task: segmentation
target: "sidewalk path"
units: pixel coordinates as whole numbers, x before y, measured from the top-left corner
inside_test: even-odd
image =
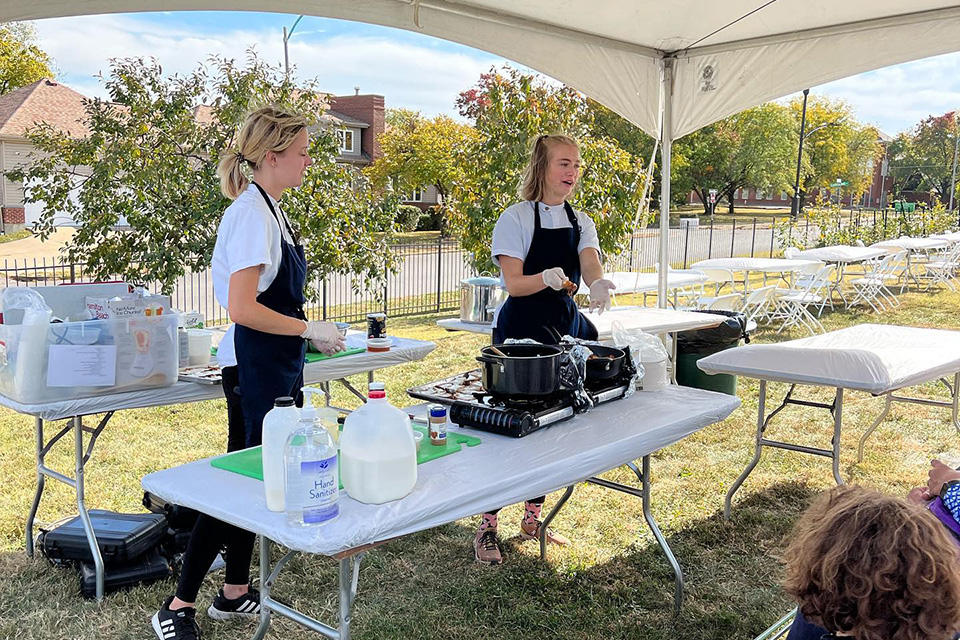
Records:
[[[76,230],[72,228],[60,227],[45,241],[41,242],[40,237],[34,236],[6,243],[0,245],[0,260],[19,261],[28,260],[31,264],[35,258],[39,263],[45,257],[48,263],[64,255],[59,251],[72,237]]]

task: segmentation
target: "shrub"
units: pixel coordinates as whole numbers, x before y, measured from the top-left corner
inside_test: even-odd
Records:
[[[411,232],[417,230],[423,213],[418,207],[411,205],[399,205],[398,210],[395,227],[398,232]]]

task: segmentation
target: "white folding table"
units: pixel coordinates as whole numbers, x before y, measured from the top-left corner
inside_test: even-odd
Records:
[[[917,253],[925,253],[929,251],[944,248],[951,245],[951,241],[947,239],[931,237],[925,238],[902,237],[900,238],[881,241],[870,246],[873,248],[883,248],[895,250],[899,249],[906,251],[907,259],[907,277],[913,279],[918,288],[921,286],[917,275],[914,271],[915,261],[912,256]]]
[[[34,417],[36,436],[36,490],[26,525],[26,551],[31,557],[34,552],[34,522],[48,477],[66,484],[75,489],[78,511],[92,554],[96,571],[96,595],[99,600],[103,595],[103,562],[85,503],[84,488],[84,469],[92,454],[96,441],[116,411],[218,399],[223,397],[221,386],[186,382],[178,382],[169,387],[130,392],[109,394],[86,398],[38,404],[23,404],[0,395],[0,406]],[[338,380],[354,393],[360,393],[345,380],[347,376],[367,373],[370,380],[376,370],[422,359],[437,346],[431,342],[395,337],[390,352],[375,353],[367,352],[305,364],[304,379],[306,384],[323,384],[329,393],[328,382]],[[46,466],[45,458],[50,449],[72,430],[74,434],[75,475],[71,478]],[[44,421],[70,420],[57,434],[47,440],[44,434]],[[364,343],[365,335],[352,332],[347,338],[347,347],[357,347]],[[83,426],[83,416],[104,414],[96,427]],[[84,447],[84,433],[89,434],[89,440]]]
[[[142,482],[144,489],[170,502],[192,508],[260,536],[261,618],[254,639],[264,638],[274,612],[332,639],[350,639],[351,606],[357,591],[359,565],[364,552],[374,545],[539,495],[566,488],[564,495],[545,520],[544,528],[550,522],[579,483],[585,481],[640,497],[645,520],[669,561],[675,574],[675,607],[679,607],[683,592],[683,574],[650,511],[650,454],[726,417],[741,403],[736,397],[690,388],[672,386],[661,391],[640,391],[629,398],[600,405],[593,410],[518,439],[465,429],[465,433],[480,436],[481,444],[418,466],[418,481],[413,491],[403,499],[381,505],[362,504],[341,493],[339,519],[320,527],[294,527],[287,524],[284,514],[267,511],[262,482],[212,467],[209,458],[147,475]],[[336,558],[339,562],[339,628],[334,628],[271,598],[271,591],[281,570],[296,551]],[[596,476],[626,463],[638,477],[639,487],[626,486]],[[270,561],[270,546],[276,542],[289,550],[273,568]],[[541,554],[546,541],[541,539]]]
[[[759,403],[754,457],[726,494],[724,514],[729,518],[732,497],[758,463],[764,446],[832,458],[834,478],[838,484],[844,484],[839,472],[844,390],[863,391],[886,399],[881,413],[860,439],[858,445],[858,462],[862,460],[865,441],[886,417],[893,402],[900,402],[950,408],[952,425],[960,432],[958,417],[958,387],[960,383],[960,332],[956,331],[888,325],[861,324],[825,334],[776,344],[750,345],[720,352],[699,360],[697,365],[708,374],[736,374],[760,380]],[[833,415],[834,427],[832,450],[766,439],[765,432],[772,418],[789,404],[828,409]],[[946,401],[898,395],[898,390],[938,380],[950,391],[950,400]],[[829,404],[792,398],[797,385],[832,387],[836,389],[834,400]],[[791,385],[781,405],[766,415],[766,385],[768,381],[786,382]],[[952,385],[947,379],[953,375]]]
[[[844,245],[835,245],[801,251],[796,254],[796,259],[816,260],[836,265],[836,273],[834,282],[831,288],[831,294],[836,292],[847,306],[849,306],[841,288],[846,267],[851,264],[858,263],[883,257],[888,253],[887,249],[879,247],[864,247]]]
[[[779,274],[794,273],[812,264],[817,264],[818,260],[799,259],[742,257],[733,257],[729,258],[716,258],[700,261],[691,265],[693,269],[721,269],[744,274],[745,293],[748,289],[749,273],[754,272],[763,274],[765,284],[767,275],[772,273]]]

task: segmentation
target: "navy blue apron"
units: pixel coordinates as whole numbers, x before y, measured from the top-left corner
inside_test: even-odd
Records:
[[[276,398],[284,396],[297,397],[303,385],[303,369],[307,343],[302,337],[268,334],[239,324],[235,326],[234,340],[238,367],[240,396],[245,426],[247,448],[262,444],[262,424],[264,416],[273,406]],[[276,276],[267,289],[257,295],[256,301],[277,313],[305,320],[303,306],[305,302],[304,289],[306,277],[306,263],[304,249],[288,224],[287,228],[296,245],[283,240],[281,220],[266,192],[254,182],[281,229],[281,259]]]
[[[589,340],[597,340],[598,331],[591,322],[579,312],[574,300],[565,290],[556,291],[548,287],[529,296],[508,297],[500,310],[494,332],[494,343],[501,343],[508,338],[520,339],[531,338],[545,344],[556,344],[556,339],[544,325],[549,325],[562,335],[566,335]],[[548,229],[543,228],[540,221],[539,203],[534,203],[534,231],[528,253],[523,262],[523,275],[536,275],[547,269],[560,267],[571,281],[579,284],[581,279],[580,259],[578,250],[581,236],[580,227],[570,203],[564,202],[564,209],[571,224],[570,228]]]

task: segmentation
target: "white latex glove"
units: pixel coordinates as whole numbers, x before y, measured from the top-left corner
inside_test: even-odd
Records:
[[[590,286],[589,297],[590,301],[589,306],[589,311],[598,310],[599,315],[610,308],[611,302],[610,291],[616,289],[615,284],[609,280],[600,278],[594,281]]]
[[[346,348],[344,340],[335,324],[331,322],[311,321],[305,321],[306,327],[301,337],[309,340],[314,347],[319,351],[327,355],[332,355],[340,351],[345,351]]]
[[[563,288],[563,283],[568,279],[560,267],[544,270],[541,275],[544,284],[550,288],[558,291]]]

